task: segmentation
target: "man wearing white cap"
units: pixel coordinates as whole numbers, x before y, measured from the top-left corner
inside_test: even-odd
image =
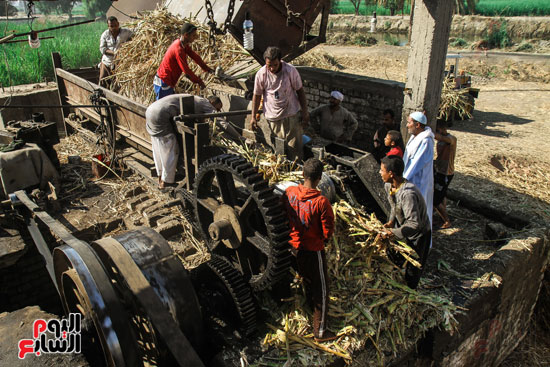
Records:
[[[433,179],[434,135],[430,127],[427,126],[427,118],[423,113],[418,111],[410,114],[407,120],[407,128],[411,136],[406,146],[403,158],[405,165],[403,176],[407,181],[411,182],[417,186],[425,200],[430,224],[432,223],[434,182]]]
[[[329,100],[329,104],[322,105],[313,110],[310,114],[310,118],[316,118],[313,120],[318,122],[313,126],[318,133],[324,138],[330,140],[346,144],[351,142],[353,135],[357,128],[358,123],[353,114],[341,106],[341,103],[345,96],[339,91],[332,91]]]

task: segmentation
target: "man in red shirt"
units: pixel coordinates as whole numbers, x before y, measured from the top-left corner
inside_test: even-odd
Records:
[[[191,43],[197,39],[198,35],[196,26],[190,23],[185,23],[181,29],[181,36],[171,44],[164,56],[162,61],[158,69],[153,83],[154,85],[156,100],[175,93],[174,89],[182,73],[186,75],[188,79],[197,84],[203,89],[205,85],[201,78],[196,75],[189,67],[187,61],[187,56],[194,60],[205,72],[212,73],[215,71],[207,66],[199,55],[194,52],[191,47]]]
[[[321,179],[323,168],[322,162],[314,158],[306,160],[303,168],[304,184],[287,188],[283,197],[283,202],[289,218],[290,226],[290,243],[295,250],[298,270],[303,279],[308,303],[313,307],[313,325],[314,337],[317,342],[329,341],[335,339],[336,335],[327,329],[327,320],[329,293],[327,265],[325,251],[325,242],[329,240],[334,231],[334,213],[330,202],[316,188]]]

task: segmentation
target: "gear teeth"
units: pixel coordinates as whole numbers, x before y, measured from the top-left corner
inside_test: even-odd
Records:
[[[268,186],[267,182],[262,182],[255,185],[253,186],[257,187],[261,186],[265,186],[265,188],[263,188],[259,189],[259,191],[257,195],[258,197],[258,199],[262,200],[262,204],[263,206],[263,202],[268,199],[273,195],[273,191],[271,187]]]
[[[256,329],[256,308],[253,301],[250,289],[246,284],[239,272],[231,265],[227,259],[213,254],[211,258],[207,263],[208,267],[222,280],[232,297],[236,307],[241,325],[240,332],[246,336],[251,335]]]
[[[274,197],[264,201],[263,206],[267,208],[270,208],[275,207],[280,205],[280,199],[276,197]],[[279,207],[278,209],[280,209]]]
[[[278,242],[278,244],[273,246],[276,247],[284,247],[288,248],[288,242],[289,232],[287,229],[287,231],[278,235],[273,235],[271,239],[276,242]]]
[[[245,163],[239,165],[234,168],[241,174],[252,166],[251,165],[249,162],[245,162]]]
[[[273,207],[264,208],[266,215],[270,216],[275,215],[279,213],[281,209],[279,206],[271,206]]]
[[[270,220],[270,224],[271,223],[276,226],[282,225],[286,226],[287,224],[287,219],[286,215],[275,215],[277,216],[273,216]]]
[[[207,243],[208,247],[212,250],[212,244],[204,228],[208,223],[201,223],[196,203],[200,186],[204,179],[214,170],[224,171],[232,174],[248,186],[247,189],[256,203],[258,214],[263,218],[267,231],[265,235],[272,245],[272,252],[268,255],[265,263],[259,264],[263,269],[250,277],[249,284],[256,292],[270,287],[288,272],[290,265],[288,248],[289,230],[287,217],[279,200],[268,183],[253,165],[243,157],[232,154],[224,154],[209,159],[202,164],[196,177],[193,192],[193,201],[195,205],[195,221],[198,229]]]
[[[247,181],[249,184],[253,184],[252,183],[262,179],[262,176],[257,173],[257,169],[256,168],[251,166],[251,167],[242,171],[241,174],[243,174],[245,176],[250,176],[248,177],[247,177]],[[253,180],[256,178],[256,181]]]

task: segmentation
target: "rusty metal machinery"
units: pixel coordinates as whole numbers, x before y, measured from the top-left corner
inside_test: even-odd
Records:
[[[46,154],[56,168],[59,168],[59,160],[56,152],[53,146],[60,142],[56,122],[51,122],[45,121],[44,114],[40,112],[32,114],[32,120],[22,121],[9,121],[6,125],[4,129],[0,129],[0,144],[9,144],[21,140],[26,143],[33,143],[38,145]]]
[[[190,213],[186,216],[197,229],[202,238],[207,242],[212,252],[226,256],[243,275],[252,287],[257,290],[265,289],[275,284],[288,270],[290,265],[287,241],[286,220],[281,207],[265,181],[260,182],[261,178],[250,164],[243,170],[244,161],[236,163],[229,159],[218,157],[217,163],[212,162],[207,164],[205,162],[225,152],[211,145],[209,134],[209,123],[199,122],[202,116],[194,115],[194,102],[193,97],[182,98],[181,105],[185,114],[174,119],[181,138],[181,147],[183,151],[183,168],[185,176],[174,196],[180,198]],[[90,94],[97,90],[102,90],[106,99],[113,105],[114,112],[102,117],[94,110],[84,108],[79,111],[99,125],[105,119],[111,119],[108,126],[116,126],[116,134],[124,137],[126,142],[152,157],[149,136],[145,130],[145,107],[112,92],[104,89],[79,76],[60,69],[60,55],[53,55],[61,100],[70,103],[78,103],[88,100]],[[232,248],[226,245],[235,241],[224,238],[219,242],[211,235],[232,236],[226,233],[230,229],[236,233],[254,229],[243,238],[241,233],[237,240],[242,246],[235,243]],[[238,199],[247,191],[251,199],[240,215],[230,216],[231,211],[243,209],[244,202],[225,202],[232,194]],[[232,183],[220,182],[216,176],[215,171],[220,178],[226,177],[230,180],[247,183],[238,187],[240,191],[221,196],[220,189],[233,191],[238,188]],[[232,220],[235,225],[217,229],[223,220]],[[255,217],[262,218],[263,223],[254,223]],[[222,198],[213,206],[206,205],[217,199]],[[239,114],[249,114],[251,111],[240,111]],[[219,223],[214,224],[211,232],[208,227],[215,222]],[[216,241],[225,245],[215,246]],[[235,114],[234,110],[225,114]],[[197,179],[201,184],[195,185]],[[123,125],[117,121],[124,121]]]
[[[210,124],[202,121],[202,115],[194,115],[194,97],[182,98],[181,105],[185,114],[174,119],[178,131],[181,136],[184,178],[179,187],[174,190],[174,196],[182,200],[185,216],[196,229],[196,234],[205,241],[211,253],[225,258],[226,263],[217,262],[218,268],[212,268],[213,272],[223,279],[222,283],[235,306],[237,317],[241,325],[235,325],[245,335],[254,330],[256,309],[247,305],[253,304],[251,288],[256,291],[270,288],[289,273],[290,263],[287,218],[277,198],[267,183],[252,165],[240,157],[224,154],[224,150],[211,145],[209,131]],[[104,90],[104,96],[115,105],[113,112],[101,118],[112,119],[109,124],[117,127],[116,133],[125,137],[126,141],[146,154],[150,154],[148,144],[143,143],[145,136],[142,130],[145,124],[143,107],[135,108],[136,103],[130,103],[114,93]],[[69,75],[57,68],[58,77],[66,84],[59,90],[74,91],[67,96],[70,103],[74,97],[89,99],[89,87],[95,85],[74,75]],[[95,111],[87,110],[86,116],[101,125],[100,115]],[[121,119],[130,123],[131,133],[127,134],[118,122]],[[234,284],[228,279],[236,279],[230,272],[244,278],[242,284]],[[251,111],[240,111],[239,114],[247,114]],[[243,292],[234,290],[243,288]]]
[[[312,155],[326,162],[337,170],[331,176],[332,180],[338,185],[340,196],[346,197],[349,202],[355,205],[366,207],[370,212],[375,212],[379,219],[389,215],[390,211],[390,206],[384,189],[384,185],[379,176],[379,166],[373,155],[365,151],[336,143],[332,143],[325,145],[311,147]]]
[[[54,249],[55,278],[66,314],[77,312],[82,315],[83,323],[83,338],[100,344],[107,365],[137,365],[138,351],[137,339],[134,334],[129,315],[119,299],[97,256],[86,246],[73,247],[66,245]]]
[[[249,52],[260,64],[264,65],[263,52],[270,46],[277,46],[281,49],[284,61],[289,61],[297,57],[325,40],[330,4],[329,0],[250,0],[244,1],[226,0],[175,1],[168,2],[167,7],[170,12],[186,17],[190,14],[195,14],[198,20],[204,24],[217,25],[232,34],[239,43],[244,44],[243,35],[243,21],[248,18],[254,22],[254,32],[255,36],[254,49]],[[318,35],[310,35],[314,23],[319,16],[320,18]]]
[[[214,355],[213,351],[221,347],[208,344],[213,332],[205,324],[206,315],[216,311],[212,308],[213,300],[222,306],[223,312],[214,316],[225,320],[246,335],[254,331],[256,324],[256,313],[249,287],[241,276],[226,259],[214,255],[212,260],[202,266],[191,276],[165,239],[151,228],[143,227],[112,237],[104,238],[88,244],[75,238],[65,227],[39,208],[22,190],[10,196],[13,207],[27,220],[29,230],[46,264],[49,274],[57,288],[66,313],[78,312],[83,316],[82,337],[97,348],[87,348],[92,358],[102,354],[105,360],[99,363],[110,366],[170,365],[193,366],[205,366]],[[46,226],[63,244],[51,249],[43,238],[36,224],[35,219]],[[199,294],[205,305],[199,304]]]
[[[195,180],[194,197],[194,208],[199,230],[212,252],[225,256],[243,275],[254,290],[266,289],[280,280],[287,274],[290,264],[290,253],[288,249],[288,221],[278,198],[263,177],[246,159],[232,154],[225,154],[210,159],[203,163]]]
[[[209,132],[210,124],[202,119],[208,116],[194,114],[194,97],[181,98],[181,115],[174,118],[183,154],[180,170],[185,175],[171,194],[182,201],[182,211],[194,229],[193,234],[204,240],[213,258],[209,263],[198,268],[194,280],[198,295],[191,297],[191,290],[183,291],[183,299],[189,298],[193,304],[198,296],[202,312],[230,320],[230,325],[244,335],[252,333],[256,325],[256,309],[253,296],[255,292],[277,287],[289,273],[291,255],[289,250],[287,217],[281,205],[279,196],[251,163],[227,150],[212,145]],[[93,122],[101,126],[101,119],[112,119],[108,123],[116,128],[116,136],[122,136],[129,145],[152,158],[149,137],[145,130],[145,107],[90,82],[82,72],[74,73],[61,70],[58,54],[54,58],[61,102],[82,105],[96,89],[101,89],[113,109],[105,116],[85,107],[78,109]],[[334,176],[326,181],[344,193],[351,187],[353,192],[362,193],[368,200],[357,198],[357,202],[371,208],[378,206],[386,210],[379,178],[372,179],[378,170],[373,157],[369,153],[336,144],[313,150],[313,154],[326,159],[335,168],[341,167]],[[192,332],[175,327],[170,329],[183,330],[178,337],[166,337],[158,327],[160,321],[153,319],[139,298],[137,290],[118,278],[123,275],[119,260],[104,251],[110,247],[98,247],[98,241],[92,246],[109,279],[113,280],[114,291],[128,295],[120,298],[123,310],[129,315],[141,315],[143,328],[155,328],[154,339],[140,340],[141,331],[134,316],[121,317],[131,325],[132,334],[128,339],[139,341],[138,346],[165,343],[169,340],[188,340],[200,356],[203,343],[197,342]],[[185,305],[173,306],[163,304],[156,308],[171,310],[168,314],[173,321],[180,320],[173,307],[185,309]],[[148,266],[133,256],[127,261],[127,267],[143,268]],[[265,138],[243,129],[243,137],[261,142]],[[171,275],[167,273],[150,281],[151,285],[160,283]],[[249,114],[251,111],[231,111],[215,115]],[[166,347],[176,358],[178,348],[167,343]],[[117,240],[124,251],[132,253],[124,240]],[[108,335],[101,323],[97,322],[95,329]],[[153,354],[152,358],[162,358],[161,354]],[[137,171],[148,172],[142,165]],[[227,312],[216,315],[220,308]],[[275,144],[276,148],[284,148],[283,144]],[[129,341],[128,348],[136,348]]]
[[[290,254],[288,244],[288,231],[287,218],[277,196],[255,167],[245,159],[211,145],[209,133],[209,123],[198,120],[199,116],[193,114],[194,103],[192,97],[184,97],[181,101],[182,110],[187,113],[174,118],[181,139],[184,158],[183,163],[185,178],[174,194],[182,199],[190,214],[190,218],[200,236],[206,243],[211,253],[226,257],[255,291],[264,290],[274,285],[287,274],[290,266]]]
[[[238,330],[243,336],[248,336],[256,331],[256,306],[252,297],[251,290],[241,275],[226,258],[213,254],[211,260],[202,264],[192,272],[200,303],[206,313],[227,321],[234,330]],[[227,302],[228,299],[233,302]]]

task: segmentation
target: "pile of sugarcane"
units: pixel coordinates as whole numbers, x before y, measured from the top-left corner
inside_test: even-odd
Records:
[[[456,321],[453,315],[457,310],[449,300],[428,292],[409,289],[404,281],[403,270],[390,261],[386,252],[389,247],[417,265],[412,249],[403,243],[390,243],[381,239],[378,234],[383,226],[373,215],[369,216],[341,200],[333,206],[337,218],[335,234],[326,248],[330,283],[329,328],[339,336],[336,341],[318,344],[313,340],[311,310],[307,308],[304,293],[298,280],[295,295],[275,313],[275,320],[268,325],[270,331],[265,336],[263,343],[267,346],[275,347],[275,352],[265,358],[281,358],[281,365],[292,359],[298,365],[325,365],[339,357],[350,363],[355,354],[370,345],[373,349],[371,365],[384,365],[385,361],[401,351],[411,348],[428,329],[440,325],[451,331],[456,327]]]
[[[274,317],[267,325],[270,331],[265,335],[263,342],[266,352],[259,365],[326,365],[336,357],[351,362],[355,354],[369,345],[373,348],[372,365],[383,365],[387,357],[396,356],[398,351],[412,347],[426,330],[442,324],[446,329],[453,331],[456,325],[455,315],[457,308],[450,301],[427,291],[410,289],[404,280],[404,269],[397,266],[388,258],[388,249],[399,254],[415,266],[419,266],[414,250],[403,242],[392,242],[382,239],[379,234],[383,227],[373,214],[369,215],[341,200],[333,205],[336,219],[335,235],[326,246],[330,287],[329,328],[340,336],[335,342],[317,343],[313,340],[311,311],[307,306],[301,280],[298,276],[293,284],[294,296],[278,307],[268,297],[262,298],[263,308]],[[240,154],[254,164],[271,183],[287,180],[299,181],[302,176],[301,167],[273,153],[261,146],[241,146],[218,135],[214,137],[215,143]]]
[[[262,145],[239,144],[232,140],[223,137],[214,130],[213,139],[214,144],[226,148],[230,151],[241,155],[252,163],[270,184],[285,181],[294,181],[299,182],[302,178],[302,171],[296,160],[292,161],[287,160],[284,156],[273,153],[270,149]]]
[[[473,108],[472,102],[472,98],[469,94],[469,88],[456,89],[453,79],[444,77],[441,95],[438,118],[448,120],[452,117],[453,111],[457,113],[461,119],[468,119],[472,117],[471,112]]]
[[[128,42],[122,44],[115,58],[115,69],[112,86],[119,93],[135,101],[147,105],[154,100],[153,79],[166,51],[173,41],[179,38],[181,26],[187,21],[197,25],[198,38],[192,45],[193,50],[200,55],[207,65],[213,69],[219,66],[225,68],[247,57],[248,53],[228,34],[224,35],[216,35],[216,49],[209,44],[209,28],[200,24],[193,18],[183,18],[170,14],[166,8],[157,8],[156,10],[142,14],[136,21],[123,25],[134,32],[132,39]],[[176,87],[176,93],[190,93],[201,96],[200,88],[182,75]],[[215,76],[203,72],[193,61],[188,60],[189,67],[208,84]]]

